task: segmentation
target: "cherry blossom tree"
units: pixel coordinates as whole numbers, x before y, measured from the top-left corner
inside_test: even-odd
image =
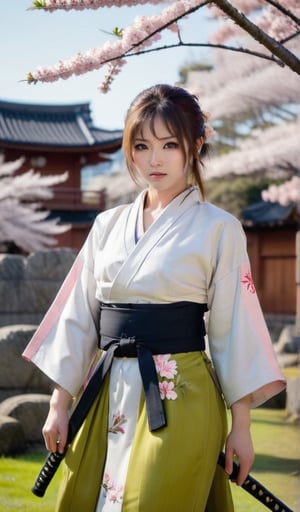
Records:
[[[0,240],[2,250],[10,244],[13,244],[23,251],[28,252],[43,249],[56,244],[55,235],[65,232],[69,229],[69,225],[58,225],[59,219],[46,220],[50,212],[42,208],[40,202],[53,197],[52,186],[65,181],[68,175],[67,173],[57,176],[42,176],[38,173],[31,170],[16,176],[13,174],[23,165],[24,157],[11,162],[5,162],[3,154],[0,154]]]
[[[103,93],[108,91],[114,78],[119,73],[129,57],[137,56],[154,51],[164,50],[172,47],[195,46],[215,47],[250,54],[283,66],[285,65],[300,75],[300,61],[296,54],[289,47],[287,43],[299,35],[299,28],[300,8],[298,0],[281,0],[280,2],[272,0],[231,0],[179,0],[171,1],[165,0],[165,5],[156,15],[148,16],[137,16],[130,26],[123,28],[115,27],[112,32],[115,40],[108,40],[102,47],[90,49],[85,53],[79,52],[69,59],[59,62],[53,66],[41,67],[27,74],[27,83],[50,82],[60,79],[66,79],[73,75],[79,75],[108,66],[108,72],[99,88]],[[219,28],[212,37],[211,41],[183,42],[180,31],[180,22],[206,5],[210,8],[211,16],[221,20]],[[161,5],[160,1],[154,0],[33,0],[33,8],[52,12],[59,9],[70,10],[99,9],[112,6],[132,6],[148,3]],[[241,45],[237,40],[239,34],[249,34],[252,40],[256,40],[261,44],[259,49]],[[174,32],[176,38],[174,44],[159,46],[158,42],[166,30]],[[250,19],[253,12],[259,12],[254,22]],[[233,41],[230,45],[223,44],[224,41]]]
[[[285,177],[296,169],[300,169],[299,139],[300,123],[300,115],[295,121],[287,122],[283,122],[267,129],[257,129],[252,132],[250,136],[240,142],[237,148],[223,155],[212,157],[207,165],[207,178],[220,178],[229,174],[238,175],[252,175],[255,173],[259,173],[263,174],[269,178],[281,178]]]
[[[216,50],[214,55],[215,67],[210,70],[188,72],[185,87],[199,96],[202,108],[209,113],[216,133],[211,157],[206,167],[206,178],[219,178],[229,175],[245,175],[262,174],[270,178],[286,178],[300,168],[299,138],[300,122],[300,96],[299,77],[287,67],[283,69],[251,56],[238,55],[233,60],[228,53]],[[295,51],[300,51],[300,39],[289,43]],[[214,150],[218,143],[221,147],[221,153]]]

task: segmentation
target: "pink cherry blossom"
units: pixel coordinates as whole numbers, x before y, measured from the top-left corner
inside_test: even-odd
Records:
[[[160,376],[164,377],[172,380],[177,373],[177,362],[174,360],[170,360],[171,355],[169,354],[164,354],[162,355],[154,356],[154,358],[156,369]]]
[[[296,22],[284,14],[275,7],[271,5],[266,6],[266,2],[262,0],[235,0],[231,2],[233,6],[239,10],[244,14],[247,15],[256,10],[259,14],[253,20],[255,24],[273,38],[279,40],[283,39],[296,32],[298,29]],[[243,30],[231,20],[226,19],[222,10],[211,4],[210,11],[211,17],[224,20],[210,38],[211,43],[220,44],[230,39],[243,36],[244,34]],[[281,0],[280,5],[292,13],[296,17],[300,18],[300,4],[298,0]]]
[[[177,398],[177,394],[174,390],[174,382],[170,381],[171,382],[165,381],[163,381],[159,383],[159,386],[161,399],[165,399],[166,398],[171,400],[175,400]]]
[[[102,486],[106,493],[110,502],[115,503],[119,503],[122,501],[123,497],[124,486],[122,485],[116,485],[115,482],[111,481],[109,473],[105,473],[103,481]]]
[[[33,2],[33,9],[42,9],[51,13],[56,10],[64,10],[66,11],[73,10],[98,9],[102,7],[121,7],[125,5],[129,6],[133,6],[141,4],[149,3],[156,4],[162,3],[162,0],[151,0],[151,2],[148,0],[126,0],[126,2],[123,0],[38,0]]]
[[[112,487],[109,491],[108,493],[109,501],[113,503],[116,503],[121,501],[124,487],[122,486],[118,486],[120,487]]]
[[[279,185],[270,185],[268,189],[262,191],[261,196],[264,201],[277,202],[284,206],[285,206],[293,202],[298,205],[300,204],[300,177],[295,176],[290,180],[285,182]]]

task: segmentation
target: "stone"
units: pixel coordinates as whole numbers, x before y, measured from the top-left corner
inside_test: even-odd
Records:
[[[28,443],[43,442],[42,432],[42,428],[48,413],[50,396],[45,394],[26,394],[24,395],[17,395],[3,401],[0,405],[0,416],[8,416],[14,419],[20,423],[23,429],[25,441]],[[8,444],[10,441],[8,438]]]
[[[11,417],[0,414],[0,455],[11,455],[17,453],[22,453],[25,449],[26,445],[24,431],[20,421]]]
[[[32,253],[27,257],[26,272],[26,279],[29,280],[55,281],[62,282],[70,269],[75,257],[75,253],[72,249],[64,248],[59,249],[51,249]]]
[[[296,354],[300,352],[300,336],[297,336],[295,330],[295,324],[286,325],[282,330],[277,343],[275,345],[275,350],[277,354],[289,353],[290,354]]]
[[[0,254],[0,326],[19,324],[39,324],[55,297],[63,281],[75,260],[76,254],[74,250],[66,248],[38,251],[31,254],[27,257],[22,255]]]
[[[300,419],[300,377],[287,377],[287,397],[286,408],[287,416],[293,419]]]
[[[8,326],[0,328],[0,391],[7,390],[10,395],[12,389],[19,390],[25,390],[27,392],[51,393],[52,389],[52,384],[49,378],[45,375],[34,365],[25,361],[22,357],[22,353],[36,330],[36,326],[28,325],[17,325],[13,326]]]
[[[19,255],[7,254],[0,254],[0,281],[21,281],[24,277],[26,261],[25,257]]]

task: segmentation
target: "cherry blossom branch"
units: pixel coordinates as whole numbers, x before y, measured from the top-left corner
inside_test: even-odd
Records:
[[[108,91],[115,76],[120,72],[121,68],[126,62],[125,57],[136,56],[160,50],[183,46],[216,48],[253,55],[276,63],[282,66],[286,64],[300,75],[300,60],[280,43],[268,35],[264,30],[269,21],[268,17],[263,20],[263,27],[256,26],[226,0],[207,1],[195,0],[176,0],[171,5],[162,10],[161,14],[154,16],[141,16],[136,18],[133,24],[124,29],[114,29],[113,34],[117,36],[119,40],[112,42],[108,41],[100,48],[88,50],[85,54],[78,53],[70,59],[58,62],[54,67],[39,68],[33,73],[28,73],[27,82],[31,83],[56,81],[60,78],[66,79],[73,75],[79,75],[98,69],[107,64],[109,68],[100,89],[104,92]],[[214,9],[218,8],[220,13],[224,13],[242,29],[249,33],[265,47],[271,50],[271,56],[248,48],[224,45],[221,41],[206,43],[183,43],[177,22],[204,6],[209,4]],[[51,12],[57,9],[76,9],[81,10],[89,8],[94,9],[106,6],[136,5],[138,3],[160,3],[157,0],[90,0],[33,0],[34,8],[47,10]],[[173,45],[167,45],[150,49],[148,47],[161,38],[161,33],[166,29],[176,31],[179,42]],[[289,24],[285,23],[280,35],[284,35],[294,22],[292,20]],[[251,4],[242,8],[246,13],[257,3],[253,0]],[[277,2],[265,0],[273,11],[277,6]],[[294,33],[288,38],[296,37]],[[283,8],[289,13],[289,9]],[[147,46],[147,50],[143,49]]]
[[[33,0],[33,6],[27,9],[30,10],[43,10],[51,13],[57,10],[63,10],[68,11],[73,10],[98,9],[102,7],[123,7],[124,5],[131,6],[140,5],[148,3],[155,4],[159,4],[164,2],[164,0],[129,0],[125,2],[122,0]]]
[[[214,0],[214,2],[223,12],[256,40],[268,49],[278,58],[298,74],[300,74],[300,60],[295,55],[282,45],[263,31],[261,30],[243,14],[234,7],[226,0]]]
[[[68,61],[61,61],[53,67],[43,68],[39,69],[34,73],[28,72],[27,79],[27,83],[37,83],[38,81],[49,82],[58,80],[60,78],[68,78],[74,74],[79,75],[99,68],[106,64],[115,60],[125,58],[128,52],[133,52],[136,48],[151,44],[159,39],[161,32],[168,28],[177,30],[177,21],[194,12],[208,3],[210,1],[194,2],[181,0],[181,2],[176,2],[162,11],[160,15],[149,17],[141,17],[137,18],[135,24],[124,29],[117,41],[113,43],[107,42],[100,48],[90,50],[83,55],[80,52]]]
[[[211,0],[206,2],[202,2],[202,4],[191,8],[187,12],[168,22],[150,34],[142,40],[133,45],[131,49],[127,52],[112,59],[107,60],[106,63],[122,58],[141,55],[161,50],[169,49],[182,46],[199,47],[208,47],[228,50],[238,52],[244,53],[262,58],[275,62],[283,68],[284,65],[281,59],[276,59],[273,55],[269,56],[263,53],[241,47],[235,47],[226,45],[209,43],[183,43],[180,36],[180,32],[177,30],[178,37],[180,42],[172,45],[167,45],[150,49],[137,51],[131,53],[134,48],[141,46],[150,38],[154,36],[167,28],[171,25],[176,23],[182,18],[194,12],[206,4],[210,3]]]
[[[175,44],[171,44],[153,48],[149,48],[132,53],[128,53],[123,56],[130,57],[137,56],[157,51],[166,50],[178,47],[206,47],[225,50],[236,52],[244,53],[277,63],[279,66],[284,67],[284,63],[273,55],[269,55],[242,47],[237,47],[226,45],[221,44],[205,43],[186,43],[181,40]]]
[[[171,44],[153,48],[126,53],[121,57],[110,58],[106,63],[108,63],[110,67],[108,74],[105,77],[102,83],[99,87],[99,90],[104,93],[108,92],[115,76],[120,72],[121,68],[126,62],[123,57],[131,57],[138,56],[158,51],[172,49],[178,47],[207,47],[226,50],[243,53],[261,58],[278,64],[279,66],[284,67],[282,61],[273,56],[267,55],[250,49],[219,44],[205,43],[185,43],[182,41],[179,29],[177,31],[179,42],[175,44]],[[111,64],[115,61],[115,65]]]

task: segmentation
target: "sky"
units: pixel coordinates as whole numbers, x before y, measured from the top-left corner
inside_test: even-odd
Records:
[[[208,48],[183,48],[150,53],[146,56],[131,57],[113,84],[110,92],[105,95],[100,93],[97,88],[105,74],[106,68],[77,77],[50,83],[27,84],[25,80],[28,72],[33,71],[39,66],[53,65],[60,60],[69,58],[79,51],[84,52],[91,48],[100,46],[111,37],[102,31],[110,31],[115,27],[125,27],[132,22],[137,15],[156,14],[162,6],[143,5],[132,8],[105,8],[96,10],[72,11],[58,11],[51,13],[28,10],[31,5],[31,0],[0,0],[0,100],[36,104],[63,104],[90,103],[93,125],[105,129],[122,129],[127,108],[134,97],[143,89],[160,82],[173,84],[179,81],[179,70],[181,66],[198,60],[210,62],[210,53]],[[180,24],[182,39],[186,42],[205,42],[215,26],[208,16],[206,8],[202,8]],[[164,44],[177,41],[170,32],[161,40]]]

